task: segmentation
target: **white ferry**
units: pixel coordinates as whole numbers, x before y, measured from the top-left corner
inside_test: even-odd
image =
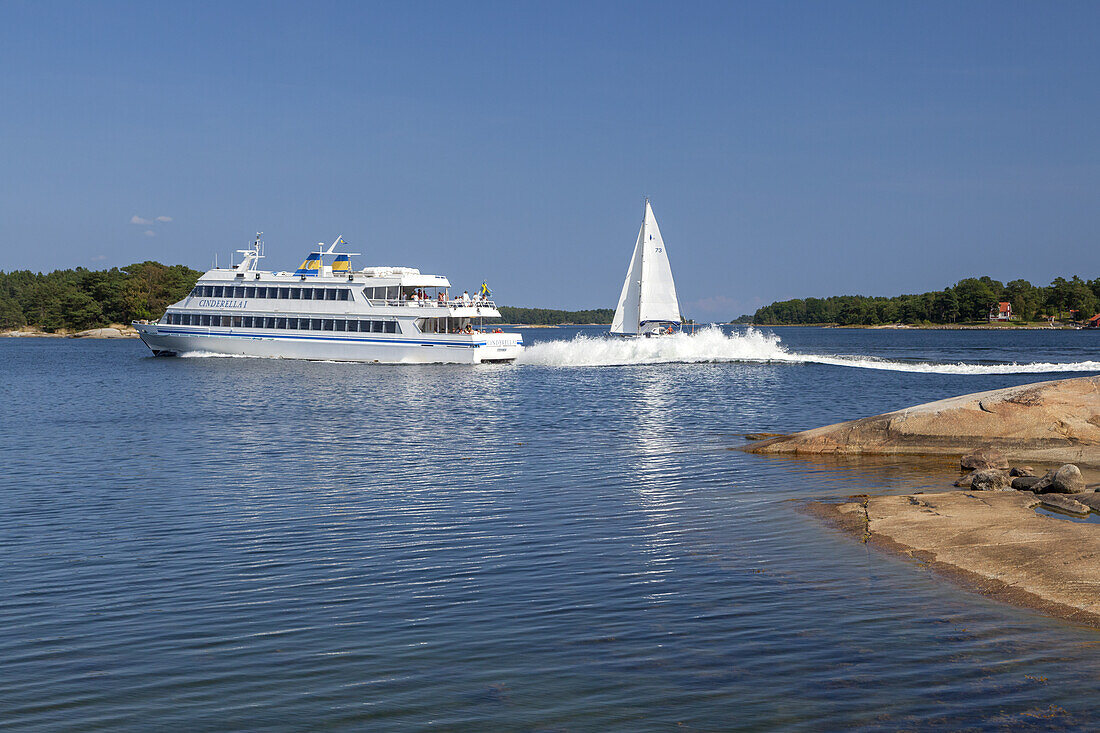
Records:
[[[485,284],[475,296],[452,297],[448,278],[405,267],[369,267],[353,272],[350,259],[355,253],[335,251],[342,242],[339,238],[326,250],[320,244],[295,272],[271,272],[257,269],[264,252],[260,233],[250,249],[238,250],[244,259],[232,268],[215,268],[202,275],[188,296],[169,307],[158,322],[137,321],[133,324],[142,340],[156,356],[195,352],[248,356],[391,363],[458,363],[513,362],[523,350],[521,335],[483,327],[482,320],[501,317]]]

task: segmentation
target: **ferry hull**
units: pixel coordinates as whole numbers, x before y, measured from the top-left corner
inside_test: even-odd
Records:
[[[140,337],[155,355],[163,356],[195,353],[293,359],[388,363],[438,363],[471,364],[515,361],[524,350],[519,334],[500,333],[496,334],[451,335],[433,340],[427,338],[415,339],[399,336],[388,338],[380,334],[373,338],[299,333],[273,336],[268,333],[251,333],[237,329],[185,328],[135,323]]]

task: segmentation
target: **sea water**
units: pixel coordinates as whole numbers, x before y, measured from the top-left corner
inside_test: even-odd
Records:
[[[523,362],[506,366],[393,366],[235,358],[156,359],[137,341],[0,340],[4,408],[0,422],[0,728],[47,730],[183,729],[564,730],[1086,729],[1100,720],[1100,632],[989,600],[936,577],[920,564],[880,553],[797,510],[805,501],[947,488],[952,467],[902,460],[838,462],[757,456],[735,450],[745,433],[793,431],[968,392],[1100,372],[1100,333],[727,328],[665,339],[612,341],[595,329],[529,329]]]

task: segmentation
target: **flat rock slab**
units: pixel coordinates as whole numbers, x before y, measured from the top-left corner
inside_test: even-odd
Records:
[[[836,505],[816,504],[814,511],[835,518],[839,524],[864,540],[931,564],[936,569],[987,595],[1100,628],[1100,525],[1044,516],[1034,511],[1042,499],[1029,493],[956,491],[944,493],[872,497]]]
[[[1012,461],[1026,460],[1059,465],[1069,463],[1100,467],[1100,376],[1094,376],[1037,383],[954,397],[875,416],[813,429],[757,443],[746,449],[753,453],[834,454],[888,454],[963,455],[980,448],[990,448],[1002,452]]]

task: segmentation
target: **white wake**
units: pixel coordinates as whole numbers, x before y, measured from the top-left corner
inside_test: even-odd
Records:
[[[818,364],[894,371],[951,374],[1003,374],[1065,372],[1100,372],[1100,360],[1068,363],[1037,362],[1033,363],[981,364],[894,361],[855,355],[822,355],[792,352],[781,343],[778,336],[750,329],[744,332],[728,334],[713,326],[690,334],[680,333],[662,337],[625,339],[579,335],[570,340],[539,342],[529,345],[519,360],[523,364],[562,367],[612,366],[638,364],[739,362],[754,363]]]

